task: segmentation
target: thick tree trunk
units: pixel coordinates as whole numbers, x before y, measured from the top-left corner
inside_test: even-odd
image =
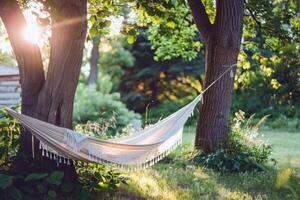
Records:
[[[189,4],[194,18],[198,28],[204,38],[206,46],[205,84],[206,87],[215,80],[229,67],[237,62],[237,59],[240,48],[240,44],[242,35],[244,3],[243,0],[217,0],[217,12],[215,22],[214,24],[210,24],[206,15],[205,10],[200,0],[189,0]],[[214,149],[221,143],[226,143],[228,132],[228,121],[231,105],[233,82],[234,79],[228,73],[204,94],[203,104],[200,110],[200,115],[197,126],[195,142],[195,147],[201,149],[205,152],[208,152]]]
[[[12,0],[0,0],[0,16],[4,24],[17,60],[20,74],[20,80],[22,91],[22,113],[31,116],[35,116],[37,101],[39,92],[44,83],[45,80],[41,55],[40,51],[37,45],[29,42],[25,40],[23,34],[22,36],[23,31],[26,26],[26,22],[24,17],[16,1]],[[23,130],[21,136],[21,141],[19,153],[17,158],[13,166],[12,171],[22,171],[26,167],[24,161],[31,157],[32,150],[31,145],[32,138],[30,132]]]
[[[79,77],[82,60],[84,44],[87,27],[86,21],[87,9],[87,0],[57,0],[54,7],[52,7],[53,13],[51,13],[52,19],[52,36],[50,42],[51,46],[49,67],[46,81],[39,95],[37,111],[37,117],[43,120],[63,127],[72,128],[73,101]]]
[[[20,69],[22,96],[22,113],[63,127],[72,128],[72,122],[73,104],[75,92],[79,77],[87,26],[86,17],[87,19],[87,0],[58,0],[52,1],[51,8],[52,30],[50,60],[46,81],[45,81],[41,56],[38,46],[28,42],[27,43],[22,34],[23,30],[26,26],[26,22],[18,5],[15,0],[0,0],[0,16],[5,25]],[[19,158],[26,157],[26,159],[18,159],[14,166],[15,170],[22,170],[23,167],[26,170],[35,170],[29,168],[24,161],[36,163],[33,167],[39,170],[48,171],[59,169],[64,171],[66,179],[73,180],[77,177],[73,165],[67,166],[61,165],[58,169],[55,162],[41,156],[41,152],[38,149],[38,141],[35,142],[35,155],[40,158],[36,160],[31,160],[32,150],[32,138],[30,133],[23,130],[21,148],[19,152]]]
[[[87,4],[86,0],[57,0],[54,7],[50,8],[56,13],[59,13],[59,15],[51,13],[52,19],[52,36],[50,41],[51,47],[49,67],[46,81],[39,95],[37,109],[37,116],[38,118],[56,125],[72,129],[72,121],[74,97],[80,73],[80,69],[82,61],[84,44],[86,35],[87,25],[86,21],[87,9]],[[77,177],[74,166],[72,165],[63,165],[58,168],[64,170],[66,179],[73,179]],[[44,166],[49,169],[52,168],[56,168],[56,162],[52,161],[48,159]]]
[[[196,132],[195,146],[201,149],[206,152],[213,150],[219,144],[226,141],[228,134],[228,117],[230,112],[232,93],[233,79],[228,72],[223,78],[208,90],[205,92],[203,99],[203,104],[201,107]],[[236,63],[237,59],[238,52],[230,51],[223,47],[219,46],[219,44],[215,44],[214,40],[207,42],[206,53],[206,70],[205,87],[211,83],[215,80],[227,69],[232,65]]]
[[[93,45],[91,54],[90,63],[90,71],[88,80],[88,84],[89,86],[98,84],[97,83],[98,73],[98,66],[97,66],[100,55],[99,51],[100,37],[101,36],[95,36],[93,39]]]

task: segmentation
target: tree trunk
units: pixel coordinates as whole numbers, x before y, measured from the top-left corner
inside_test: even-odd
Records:
[[[27,42],[22,35],[23,30],[26,26],[26,22],[18,5],[15,0],[0,0],[0,16],[5,25],[8,35],[16,56],[19,67],[21,79],[22,99],[22,113],[63,127],[72,128],[72,122],[73,104],[75,92],[79,77],[87,26],[86,17],[87,19],[87,0],[56,0],[51,3],[52,36],[50,41],[51,45],[50,59],[46,81],[45,79],[40,51],[37,45]],[[23,131],[21,137],[21,147],[18,158],[13,167],[17,171],[23,171],[33,170],[28,166],[33,166],[36,170],[49,171],[56,169],[65,171],[65,178],[69,180],[74,180],[77,176],[73,165],[68,166],[64,165],[57,167],[55,162],[41,156],[41,152],[38,148],[38,141],[35,139],[35,155],[40,159],[30,160],[32,153],[32,138],[29,132]],[[30,161],[25,164],[24,161]]]
[[[80,73],[80,69],[82,61],[84,44],[86,35],[87,25],[86,21],[87,11],[87,4],[86,0],[57,0],[52,9],[55,14],[51,12],[52,20],[52,36],[50,41],[51,45],[49,68],[46,81],[39,95],[37,107],[37,118],[59,126],[71,129],[72,125],[73,105],[75,93]],[[69,165],[61,165],[59,169],[64,170],[66,179],[73,179],[77,177],[73,164]],[[44,166],[48,168],[56,169],[56,162],[48,159]]]
[[[205,41],[206,49],[205,80],[205,87],[207,86],[215,80],[229,67],[237,62],[237,58],[239,53],[242,34],[244,5],[243,0],[217,0],[217,7],[216,18],[214,24],[210,24],[206,15],[204,7],[200,0],[189,0],[189,4],[194,18],[198,18],[195,22]],[[213,150],[221,143],[226,143],[228,132],[228,121],[231,105],[233,83],[234,79],[230,77],[229,73],[222,78],[204,94],[203,100],[203,104],[200,109],[200,115],[198,121],[196,133],[195,144],[196,148],[202,149],[206,153]]]
[[[21,97],[22,95],[22,113],[31,116],[35,116],[37,100],[38,98],[39,92],[43,85],[45,81],[42,60],[40,51],[38,46],[25,40],[23,34],[22,36],[23,31],[26,26],[26,22],[21,10],[18,5],[16,1],[12,0],[0,0],[0,16],[4,24],[9,37],[10,42],[15,54],[20,74],[20,82],[22,90]],[[26,169],[26,164],[23,160],[29,160],[26,158],[31,158],[32,149],[31,144],[32,139],[31,134],[27,131],[23,130],[21,134],[21,141],[19,153],[11,170],[14,171],[22,171]]]
[[[232,94],[233,80],[228,72],[222,79],[209,89],[207,91],[204,95],[203,100],[203,104],[201,107],[196,132],[196,136],[195,145],[197,148],[201,148],[204,152],[208,152],[214,149],[221,143],[226,141],[228,134],[228,118],[230,111]],[[213,39],[207,43],[206,52],[206,64],[205,66],[206,70],[205,87],[211,83],[215,80],[231,65],[236,63],[238,52],[232,52],[223,47],[219,46],[219,45],[215,43]]]
[[[97,83],[98,73],[98,69],[97,64],[100,56],[99,52],[100,36],[95,36],[93,39],[93,45],[91,54],[90,63],[90,72],[88,80],[88,84],[89,86],[98,84]]]

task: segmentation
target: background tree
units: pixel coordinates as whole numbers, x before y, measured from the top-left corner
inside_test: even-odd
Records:
[[[93,44],[91,53],[90,62],[90,70],[88,79],[88,83],[91,87],[91,85],[95,85],[97,83],[98,73],[98,61],[100,57],[99,47],[101,38],[98,34],[98,36],[94,36],[92,40],[92,44]]]
[[[152,108],[158,105],[165,103],[165,107],[172,104],[178,104],[175,109],[168,110],[167,112],[160,112],[158,116],[152,120],[157,120],[162,117],[165,117],[177,108],[193,98],[201,89],[201,73],[205,70],[199,66],[204,64],[204,59],[202,55],[198,54],[197,58],[192,61],[188,61],[181,58],[175,58],[165,61],[157,61],[154,59],[155,51],[151,49],[151,44],[147,37],[149,34],[144,30],[140,30],[140,32],[132,46],[128,49],[131,53],[135,61],[133,66],[121,65],[121,69],[123,70],[125,75],[121,77],[120,83],[117,86],[116,90],[120,91],[124,100],[130,108],[141,113],[144,113],[146,107]]]
[[[37,1],[32,1],[0,0],[0,16],[5,26],[6,30],[17,60],[21,78],[22,98],[22,113],[62,127],[72,128],[73,106],[75,92],[79,77],[83,54],[83,50],[89,21],[89,36],[92,37],[106,33],[111,22],[108,18],[113,15],[118,15],[124,5],[118,1],[110,1],[90,0],[88,5],[87,0]],[[31,6],[31,3],[37,4],[41,7],[39,11],[48,15],[50,19],[51,34],[50,45],[49,66],[43,66],[41,52],[37,44],[32,43],[26,40],[23,36],[23,31],[26,27],[26,21],[22,12],[26,7]],[[57,168],[65,171],[65,177],[74,179],[76,176],[74,165],[57,167],[55,162],[41,157],[41,152],[38,148],[38,140],[34,142],[35,154],[39,159],[32,160],[32,138],[29,132],[24,131],[21,136],[21,147],[16,162],[13,166],[13,171],[23,171],[27,169],[34,170],[38,168],[43,171],[53,170]],[[40,21],[50,21],[45,18],[39,17],[39,13],[35,13]],[[32,164],[32,168],[27,166]]]
[[[215,8],[213,1],[189,0],[188,4],[195,24],[202,37],[200,41],[205,44],[205,87],[215,80],[230,66],[236,64],[240,48],[243,26],[244,4],[243,0],[217,0]],[[203,103],[200,112],[201,114],[198,121],[195,142],[195,146],[207,152],[217,147],[218,144],[226,141],[228,133],[228,119],[231,106],[232,91],[234,79],[228,73],[216,84],[204,94]],[[190,59],[195,58],[195,53],[184,54],[189,51],[193,52],[201,47],[199,41],[195,41],[195,37],[191,38],[192,34],[195,30],[193,25],[191,25],[190,18],[186,5],[184,1],[168,2],[140,1],[139,6],[143,8],[146,13],[144,22],[151,21],[154,26],[158,26],[159,31],[153,32],[157,35],[168,35],[167,30],[174,34],[171,38],[175,38],[170,46],[175,49],[170,56],[163,56],[164,59],[170,59],[172,55],[176,57],[181,56]],[[158,56],[166,52],[161,49],[157,46],[156,48]],[[156,41],[162,41],[158,37],[154,37]],[[190,31],[182,31],[183,28]],[[175,40],[177,35],[179,39]],[[157,43],[162,44],[163,42]]]
[[[298,119],[299,115],[297,107],[300,103],[296,100],[300,97],[299,83],[300,71],[299,62],[299,48],[300,20],[297,14],[300,10],[296,0],[288,1],[273,1],[265,0],[261,1],[251,0],[246,3],[246,14],[244,18],[245,23],[244,36],[242,47],[242,51],[239,56],[240,65],[237,71],[238,75],[235,84],[235,88],[236,94],[233,102],[234,110],[242,108],[247,113],[256,113],[260,116],[271,114],[270,118],[293,118]]]
[[[205,10],[203,3],[199,0],[189,0],[188,3],[196,25],[204,40],[206,48],[205,81],[205,87],[215,80],[229,67],[237,63],[238,54],[239,54],[242,35],[243,25],[244,2],[241,0],[216,0],[216,13],[215,20],[212,24]],[[228,131],[228,119],[230,111],[233,85],[233,79],[228,72],[218,83],[217,83],[209,90],[204,95],[196,132],[195,146],[207,152],[215,148],[221,142],[226,142]]]

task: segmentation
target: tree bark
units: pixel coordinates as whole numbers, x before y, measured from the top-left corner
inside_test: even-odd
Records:
[[[82,62],[84,44],[86,36],[87,26],[86,18],[87,14],[87,0],[57,0],[51,8],[52,24],[52,36],[50,42],[51,46],[50,55],[50,59],[46,82],[39,94],[37,108],[37,118],[59,126],[71,129],[72,125],[73,105],[75,93],[80,73],[80,69]],[[73,164],[69,165],[62,165],[58,167],[65,172],[65,176],[68,180],[76,179],[77,176]],[[44,166],[48,168],[56,168],[56,162],[48,159]]]
[[[0,0],[0,16],[5,25],[11,43],[19,66],[21,79],[22,99],[22,113],[63,127],[72,128],[72,124],[73,104],[75,92],[79,77],[87,28],[87,0],[55,0],[51,2],[52,36],[50,42],[51,46],[50,59],[46,80],[45,80],[40,50],[37,45],[27,42],[22,35],[23,30],[26,26],[26,22],[18,5],[15,0]],[[65,178],[69,180],[74,180],[77,176],[73,165],[68,166],[64,165],[57,167],[55,162],[41,156],[41,152],[37,149],[39,141],[35,140],[35,155],[40,158],[34,161],[37,165],[41,165],[42,170],[50,171],[55,169],[59,169],[65,171]],[[21,148],[19,154],[23,157],[30,158],[32,154],[32,138],[30,133],[23,131],[22,136]],[[25,163],[21,161],[16,163],[14,167],[18,169],[26,168]]]
[[[42,59],[40,51],[37,45],[32,43],[25,40],[22,34],[27,24],[21,10],[18,5],[16,1],[12,0],[0,0],[0,16],[4,24],[9,37],[10,42],[15,54],[18,65],[20,76],[20,82],[22,90],[21,96],[22,98],[22,113],[31,116],[35,117],[36,107],[39,92],[45,81]],[[20,152],[24,153],[26,155],[31,155],[31,134],[26,131],[22,131],[21,138]]]
[[[237,58],[239,53],[242,34],[244,6],[243,0],[217,0],[217,12],[215,21],[213,25],[201,22],[204,20],[207,22],[207,18],[202,17],[207,13],[193,13],[196,9],[191,7],[202,5],[203,6],[200,0],[189,0],[189,4],[195,21],[200,32],[204,38],[206,47],[205,81],[205,87],[206,87],[215,80],[229,67],[237,62]],[[204,94],[203,100],[203,104],[200,109],[200,114],[197,125],[195,143],[195,147],[202,150],[207,153],[215,149],[220,143],[226,143],[228,136],[228,119],[231,107],[232,92],[234,79],[228,73],[222,78]],[[206,12],[202,8],[200,12]],[[204,28],[205,35],[202,34]]]
[[[52,36],[50,42],[51,46],[49,66],[46,81],[39,95],[37,109],[37,114],[38,118],[63,127],[72,128],[73,101],[80,73],[80,69],[82,61],[84,43],[86,35],[87,25],[86,19],[87,13],[87,0],[56,0],[51,8],[52,12],[51,14],[52,18]]]
[[[90,63],[90,71],[88,81],[88,85],[90,86],[95,85],[97,84],[98,72],[98,66],[97,66],[100,55],[99,51],[100,39],[101,39],[100,36],[95,36],[93,39],[93,45],[91,54]]]

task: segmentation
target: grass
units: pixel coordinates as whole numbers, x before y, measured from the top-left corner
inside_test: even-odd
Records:
[[[186,153],[192,149],[194,136],[194,132],[193,128],[186,128],[184,135],[184,145],[179,148],[166,159],[153,167],[144,171],[132,173],[129,174],[130,180],[129,184],[121,188],[117,195],[121,199],[150,199],[173,200],[177,199],[181,200],[200,199],[250,199],[281,199],[296,199],[300,198],[300,133],[294,133],[265,130],[263,132],[264,136],[270,143],[274,145],[274,151],[273,156],[278,162],[278,166],[267,166],[265,171],[261,172],[235,173],[216,172],[191,165],[186,160]],[[278,171],[288,167],[290,164],[292,168],[292,173],[287,186],[283,189],[276,189],[275,184]]]
[[[274,146],[274,148],[273,157],[278,161],[278,165],[281,166],[286,166],[290,164],[291,164],[292,167],[300,169],[300,132],[288,132],[280,131],[268,130],[268,129],[263,131],[263,133],[268,141]]]

